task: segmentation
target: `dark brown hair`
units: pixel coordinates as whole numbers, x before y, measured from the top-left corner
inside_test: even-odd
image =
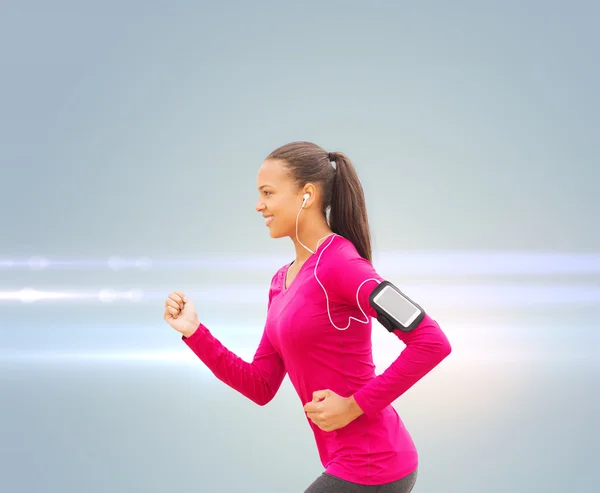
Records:
[[[338,152],[329,153],[322,148],[310,142],[293,142],[275,149],[266,159],[277,159],[283,161],[292,178],[302,187],[308,183],[312,183],[320,187],[323,197],[323,212],[326,216],[331,230],[352,242],[360,256],[371,262],[372,258],[371,237],[363,188],[354,167],[348,157],[342,153]],[[334,166],[331,161],[336,162]]]

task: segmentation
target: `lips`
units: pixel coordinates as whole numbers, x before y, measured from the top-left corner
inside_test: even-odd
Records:
[[[267,227],[269,226],[274,218],[274,216],[270,215],[272,216],[263,216],[265,219],[265,223]]]

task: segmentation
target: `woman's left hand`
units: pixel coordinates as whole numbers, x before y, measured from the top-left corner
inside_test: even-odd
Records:
[[[304,407],[305,412],[311,421],[321,429],[328,432],[342,428],[364,413],[358,405],[352,396],[348,398],[342,397],[332,391],[327,389],[313,392],[313,401],[307,403]]]

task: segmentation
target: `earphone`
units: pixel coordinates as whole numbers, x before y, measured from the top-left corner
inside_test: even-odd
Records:
[[[296,238],[299,243],[307,250],[311,253],[315,253],[314,252],[301,242],[298,237],[298,222],[299,216],[301,212],[305,206],[307,201],[310,197],[310,193],[305,193],[303,196],[303,202],[301,207],[297,215],[296,222]]]
[[[356,293],[356,297],[357,305],[361,311],[365,318],[365,320],[360,320],[350,315],[347,327],[342,328],[336,326],[331,317],[329,298],[326,290],[317,275],[317,269],[322,256],[325,251],[331,244],[337,234],[333,233],[322,238],[317,243],[317,250],[321,241],[329,237],[332,237],[330,241],[323,249],[320,253],[318,258],[315,264],[314,273],[315,278],[321,287],[325,295],[326,299],[327,310],[330,322],[335,329],[340,330],[347,330],[350,326],[352,320],[365,324],[369,322],[369,317],[361,307],[359,299],[359,292],[361,287],[368,281],[376,281],[378,284],[382,281],[374,278],[364,280],[358,287]],[[310,197],[310,193],[305,193],[303,197],[303,202],[296,219],[296,239],[302,246],[312,254],[316,253],[310,249],[299,240],[298,233],[298,218],[307,201]]]
[[[304,200],[301,207],[304,208],[304,205],[305,207],[307,201],[310,197],[310,195],[309,193],[305,193],[303,197]]]

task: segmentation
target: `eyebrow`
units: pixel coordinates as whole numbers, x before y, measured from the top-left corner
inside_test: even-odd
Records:
[[[259,191],[265,188],[269,187],[274,188],[272,185],[266,184],[265,185],[261,185],[258,189]]]

